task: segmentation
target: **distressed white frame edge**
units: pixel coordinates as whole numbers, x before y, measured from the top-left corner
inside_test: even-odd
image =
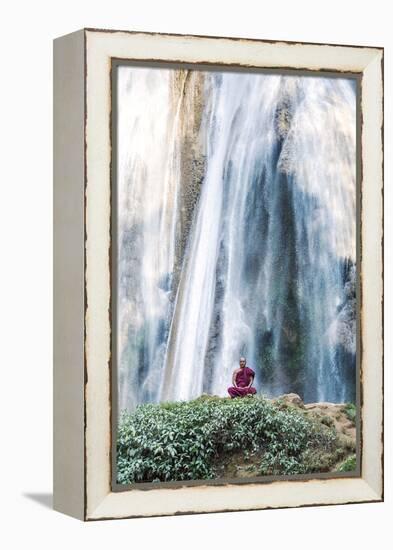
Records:
[[[87,382],[85,387],[86,429],[86,502],[85,519],[96,519],[253,509],[369,501],[379,501],[383,498],[382,383],[382,301],[383,295],[382,272],[382,119],[383,115],[382,66],[383,51],[379,48],[278,43],[216,38],[86,30],[86,55],[87,71],[86,94],[87,117],[86,130],[86,289],[87,301],[85,334]],[[111,57],[129,59],[158,59],[172,61],[223,63],[267,67],[300,68],[363,72],[362,89],[362,173],[362,232],[363,356],[362,360],[363,402],[362,477],[301,481],[281,481],[265,484],[184,487],[177,489],[132,490],[111,493],[110,449],[110,374],[108,366],[110,357],[109,276],[110,166],[110,130],[109,121],[111,105],[110,71]]]
[[[81,519],[85,519],[84,400],[84,256],[85,251],[84,232],[85,103],[84,46],[85,36],[82,30],[54,40],[53,94],[54,176],[53,210],[54,218],[53,251],[54,255],[53,368],[53,505],[56,510]]]

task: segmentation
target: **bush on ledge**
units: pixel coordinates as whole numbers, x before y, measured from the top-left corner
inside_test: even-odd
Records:
[[[295,407],[281,408],[279,404],[260,397],[233,399],[203,396],[194,401],[139,405],[133,413],[123,412],[120,418],[117,443],[117,481],[121,484],[140,482],[211,479],[230,476],[235,461],[238,473],[234,476],[287,475],[331,471],[337,463],[341,463],[353,450],[339,436],[335,429],[309,416],[303,411]]]

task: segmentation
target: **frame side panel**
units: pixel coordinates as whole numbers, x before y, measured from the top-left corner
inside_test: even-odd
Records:
[[[84,95],[84,30],[54,40],[54,202],[53,206],[54,222],[54,391],[53,477],[54,491],[54,509],[84,520],[84,322],[84,125],[85,114]]]
[[[362,321],[362,370],[363,392],[362,419],[363,447],[362,476],[382,500],[383,496],[383,298],[383,121],[383,54],[380,52],[364,71],[362,89],[363,114],[362,151],[363,155],[362,210],[362,263],[361,267],[362,289],[362,310],[364,314]]]

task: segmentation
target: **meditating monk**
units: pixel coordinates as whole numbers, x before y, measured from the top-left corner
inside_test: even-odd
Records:
[[[231,398],[239,397],[243,397],[248,395],[252,395],[256,393],[256,389],[252,386],[255,376],[255,372],[250,368],[246,367],[246,359],[242,356],[239,361],[240,368],[237,369],[233,372],[232,381],[233,386],[228,388],[228,392]]]

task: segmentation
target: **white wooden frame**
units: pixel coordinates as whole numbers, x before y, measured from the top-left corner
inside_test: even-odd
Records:
[[[84,520],[271,508],[378,501],[383,500],[383,337],[382,314],[383,290],[383,48],[277,42],[243,39],[157,34],[85,29],[55,40],[54,49],[54,141],[55,221],[54,246],[55,262],[54,365],[54,509]],[[111,99],[110,73],[112,58],[123,59],[196,63],[359,73],[361,77],[361,242],[361,340],[362,426],[361,443],[362,465],[360,477],[307,480],[283,480],[261,483],[186,486],[179,488],[135,489],[119,492],[111,491],[110,304],[110,184],[111,144],[110,133]]]

